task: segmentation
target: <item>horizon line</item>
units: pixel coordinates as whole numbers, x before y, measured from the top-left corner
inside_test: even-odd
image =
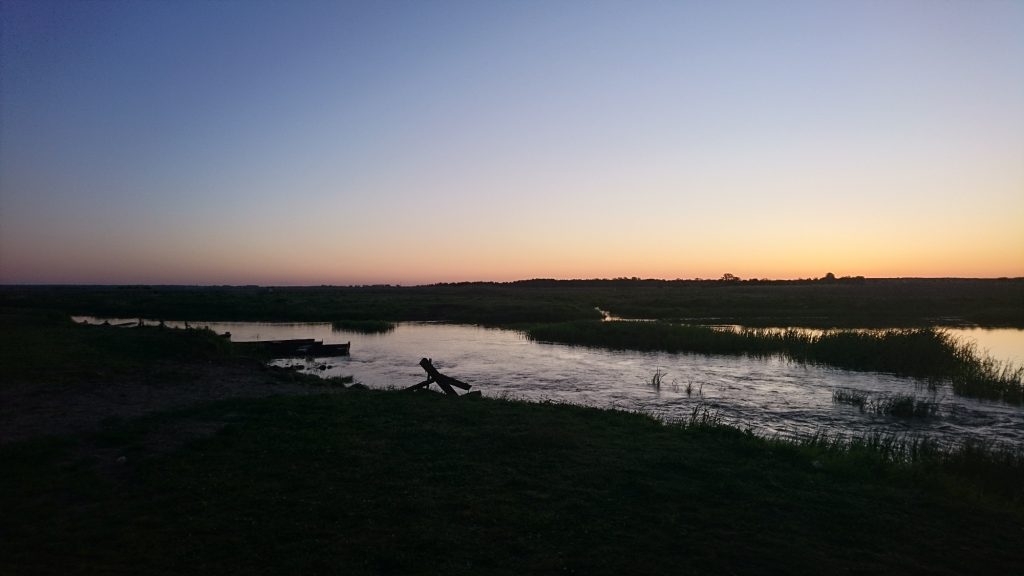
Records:
[[[313,284],[272,284],[249,283],[243,284],[219,283],[148,283],[138,282],[120,283],[82,282],[34,283],[0,282],[0,288],[34,287],[126,287],[211,288],[337,288],[390,287],[407,288],[481,284],[506,285],[536,282],[664,282],[711,282],[727,284],[736,283],[771,282],[776,283],[795,282],[820,282],[825,283],[849,281],[886,281],[909,280],[934,281],[1024,281],[1024,276],[993,276],[989,277],[951,276],[894,276],[876,277],[854,276],[840,276],[831,278],[824,277],[792,278],[745,278],[735,277],[705,278],[701,277],[689,278],[622,277],[564,278],[539,277],[510,280],[468,280],[405,284],[384,282],[372,283],[331,284],[327,283]]]

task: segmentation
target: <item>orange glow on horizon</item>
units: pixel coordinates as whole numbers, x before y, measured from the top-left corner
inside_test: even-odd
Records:
[[[785,3],[770,7],[667,1],[628,11],[614,3],[581,3],[568,11],[556,3],[475,4],[452,18],[450,7],[430,3],[410,9],[375,3],[305,3],[298,8],[276,3],[73,3],[74,17],[39,2],[15,2],[4,9],[0,203],[0,283],[209,284],[405,284],[557,278],[816,278],[827,274],[873,277],[1024,277],[1024,3],[1007,2],[918,4],[857,2]]]
[[[206,242],[202,239],[153,245],[122,246],[97,253],[87,249],[49,251],[41,257],[16,254],[4,258],[0,273],[0,283],[307,285],[354,285],[377,284],[413,285],[468,281],[511,281],[537,278],[580,279],[633,277],[667,279],[717,279],[727,272],[743,279],[786,279],[819,278],[830,272],[837,276],[892,277],[1024,277],[1024,252],[1023,243],[1008,242],[997,249],[968,249],[951,241],[892,241],[891,237],[855,243],[839,234],[814,242],[796,242],[785,234],[750,244],[726,235],[717,243],[698,233],[701,242],[670,234],[641,238],[630,245],[616,236],[581,233],[577,241],[551,244],[541,237],[509,243],[502,238],[482,235],[479,242],[469,243],[427,236],[415,246],[388,238],[367,245],[350,247],[344,242],[328,242],[317,234],[288,243],[265,240]],[[309,244],[320,247],[315,251],[304,248]]]

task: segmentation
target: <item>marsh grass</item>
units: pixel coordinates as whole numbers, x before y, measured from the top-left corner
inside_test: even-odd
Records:
[[[905,418],[917,418],[930,417],[936,415],[940,408],[940,401],[926,399],[907,394],[898,394],[872,398],[867,392],[844,388],[833,389],[832,397],[834,403],[847,404],[857,407],[862,413],[870,413]]]
[[[693,380],[688,380],[685,388],[685,392],[688,397],[692,397],[695,393],[698,398],[704,399],[703,388],[703,383],[701,383],[695,390]]]
[[[897,394],[877,399],[867,406],[867,410],[875,413],[906,418],[921,418],[934,416],[939,411],[939,402],[920,398],[905,394]]]
[[[832,398],[834,403],[839,403],[852,405],[859,408],[863,412],[867,404],[869,397],[867,392],[845,388],[837,388],[833,389]]]
[[[979,352],[975,344],[955,341],[950,345],[955,349],[956,369],[951,379],[952,388],[957,394],[974,397],[1000,399],[1010,403],[1019,405],[1024,404],[1024,366],[1017,366],[1008,362],[1002,362]]]
[[[934,388],[938,382],[948,381],[957,395],[999,400],[1012,404],[1024,404],[1024,368],[1000,362],[979,353],[973,344],[963,342],[940,328],[919,328],[876,330],[831,330],[812,332],[794,329],[747,328],[734,330],[694,325],[682,325],[663,322],[619,322],[578,321],[532,326],[526,331],[530,339],[610,348],[761,356],[781,355],[794,361],[862,371],[877,371],[926,380]]]
[[[341,320],[331,322],[332,331],[337,332],[354,332],[364,334],[384,334],[389,333],[395,330],[396,326],[394,322],[379,320]]]
[[[648,383],[651,387],[657,390],[660,390],[667,374],[658,367]]]
[[[974,439],[945,444],[926,437],[885,432],[877,432],[855,435],[820,432],[811,435],[785,438],[774,437],[767,440],[783,445],[792,445],[811,450],[819,455],[840,458],[847,465],[866,460],[879,464],[890,464],[914,467],[918,473],[927,474],[937,470],[954,473],[984,483],[1019,503],[1024,501],[1024,446]]]
[[[676,424],[686,428],[705,428],[720,427],[724,426],[722,419],[720,414],[701,399],[692,409],[687,419]]]

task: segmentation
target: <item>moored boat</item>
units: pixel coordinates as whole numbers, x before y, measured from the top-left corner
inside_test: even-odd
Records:
[[[251,349],[258,353],[277,358],[300,357],[317,357],[340,356],[349,355],[351,342],[340,344],[324,344],[321,340],[309,339],[297,339],[238,342],[234,344],[244,349]]]

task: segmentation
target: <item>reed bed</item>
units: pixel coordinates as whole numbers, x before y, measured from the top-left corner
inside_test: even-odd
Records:
[[[856,407],[863,413],[870,413],[905,418],[921,418],[934,416],[939,412],[940,402],[907,394],[896,394],[873,398],[867,392],[843,388],[838,388],[833,391],[833,402],[852,405]]]
[[[867,407],[870,395],[866,392],[844,388],[837,388],[833,390],[832,398],[834,403],[848,404],[859,408],[863,412]]]
[[[342,320],[331,322],[333,332],[354,332],[364,334],[384,334],[389,333],[395,330],[396,326],[394,322],[379,320]]]
[[[950,474],[986,486],[985,492],[1006,494],[1012,501],[1021,502],[1021,483],[1024,479],[1024,450],[1020,446],[973,439],[953,444],[944,444],[925,437],[878,432],[858,435],[831,434],[824,432],[797,438],[776,438],[768,440],[780,445],[794,445],[815,454],[821,459],[835,459],[841,461],[843,466],[870,468],[883,463],[909,467],[925,477],[937,474]]]
[[[1014,444],[970,438],[950,443],[923,436],[880,431],[858,434],[852,434],[821,431],[811,434],[785,435],[766,435],[724,423],[719,413],[712,406],[700,401],[693,408],[689,416],[668,425],[692,431],[714,431],[757,439],[784,450],[795,449],[811,457],[815,467],[834,466],[847,469],[852,473],[861,473],[865,470],[879,470],[887,466],[901,467],[927,478],[951,474],[980,486],[990,495],[1000,494],[1017,503],[1024,501],[1024,447]],[[866,393],[848,389],[836,389],[838,393],[848,398],[863,398],[869,407]],[[933,407],[937,403],[924,401]]]
[[[875,371],[922,379],[933,386],[947,381],[957,395],[997,400],[1017,405],[1024,404],[1024,368],[1001,362],[981,354],[973,344],[963,342],[941,329],[925,328],[874,330],[839,329],[815,332],[793,329],[747,328],[735,330],[696,325],[683,325],[664,322],[620,322],[578,321],[532,326],[526,332],[534,341],[546,341],[620,349],[648,350],[761,356],[780,355],[795,361],[861,371]]]

